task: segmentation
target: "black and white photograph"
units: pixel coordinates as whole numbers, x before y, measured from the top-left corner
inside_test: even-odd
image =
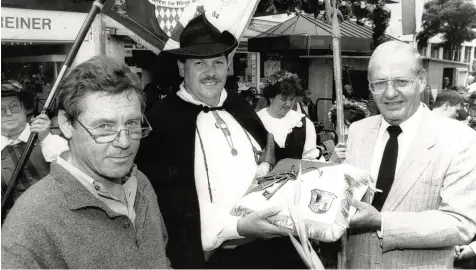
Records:
[[[1,0],[1,195],[0,268],[8,269],[476,269],[476,0]]]

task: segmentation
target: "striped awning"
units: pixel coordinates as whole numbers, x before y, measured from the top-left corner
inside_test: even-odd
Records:
[[[293,49],[330,49],[332,42],[332,24],[326,22],[311,15],[303,14],[296,14],[298,15],[273,27],[267,31],[255,37],[248,40],[248,46],[251,51],[279,51]],[[359,25],[354,21],[345,21],[340,24],[342,50],[366,52],[371,51],[373,29],[364,25]],[[387,35],[389,39],[397,39]]]

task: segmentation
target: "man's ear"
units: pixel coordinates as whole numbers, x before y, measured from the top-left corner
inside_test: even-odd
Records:
[[[419,82],[419,92],[422,93],[425,91],[427,84],[427,73],[425,69],[422,69],[417,76],[417,78],[416,78]]]
[[[72,129],[73,129],[71,121],[68,118],[65,111],[63,110],[59,110],[58,115],[58,125],[63,135],[66,139],[70,140],[72,136]]]
[[[448,110],[448,109],[450,106],[449,102],[445,102],[442,107],[443,107],[444,110]]]
[[[177,59],[177,64],[179,72],[179,74],[183,79],[184,75],[184,63],[178,60]]]

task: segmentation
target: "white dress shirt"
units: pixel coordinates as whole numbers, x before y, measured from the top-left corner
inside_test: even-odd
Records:
[[[232,115],[223,110],[217,110],[218,115],[224,120],[230,132],[234,147],[239,152],[235,157],[231,153],[231,149],[222,130],[216,127],[216,121],[212,112],[199,112],[197,119],[197,130],[195,142],[195,151],[194,172],[200,210],[202,243],[204,251],[210,251],[219,247],[224,241],[243,238],[237,232],[238,217],[230,215],[231,211],[247,191],[255,177],[257,166],[251,144],[255,146],[257,150],[261,150],[260,146],[251,135],[247,136],[245,131]],[[206,106],[206,104],[196,100],[186,91],[182,84],[177,94],[183,100],[193,104]],[[227,92],[223,89],[218,106],[222,106],[227,97]],[[210,185],[213,203],[210,198],[208,181]],[[203,144],[203,151],[201,145],[200,138]],[[206,165],[208,169],[207,174]]]
[[[29,137],[31,133],[30,129],[30,125],[27,123],[25,127],[18,137],[17,139],[13,140],[9,138],[2,135],[1,136],[1,150],[2,150],[8,145],[15,145],[20,143],[21,142],[28,142]]]
[[[399,148],[398,153],[396,169],[396,174],[406,157],[410,150],[410,148],[413,138],[415,138],[420,124],[422,120],[423,111],[429,109],[421,104],[415,113],[408,119],[399,125],[403,132],[398,136],[398,144]],[[386,144],[389,138],[389,134],[387,128],[391,125],[382,118],[382,122],[380,127],[375,145],[371,168],[371,175],[373,179],[377,179],[381,162]]]

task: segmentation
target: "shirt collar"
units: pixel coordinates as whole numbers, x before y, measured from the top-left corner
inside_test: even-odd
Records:
[[[419,107],[415,113],[408,119],[399,125],[402,130],[403,135],[404,134],[409,132],[413,130],[417,130],[420,123],[424,110],[427,110],[427,106],[422,103],[420,103]],[[390,125],[382,116],[382,121],[381,125],[380,132],[384,132]]]
[[[3,150],[6,146],[10,144],[14,145],[19,143],[22,142],[28,142],[29,137],[31,133],[30,128],[30,126],[27,122],[25,126],[25,127],[18,137],[17,139],[13,140],[9,138],[2,135],[1,138],[1,150]]]
[[[180,85],[180,89],[177,93],[177,97],[178,96],[183,100],[190,103],[197,105],[201,105],[209,107],[211,107],[202,102],[197,100],[189,93],[187,91],[184,86],[184,82]],[[222,106],[227,97],[227,93],[225,89],[223,89],[221,93],[219,102],[216,107],[218,107]]]
[[[115,200],[119,200],[116,198],[108,191],[108,184],[101,183],[101,182],[94,179],[83,172],[59,156],[57,158],[57,164],[61,166],[70,173],[95,196],[98,197],[100,196]],[[135,164],[132,169],[130,174],[128,175],[123,183],[126,183],[130,181],[137,181],[136,174],[137,176],[137,168]],[[110,185],[119,185],[111,182]]]

